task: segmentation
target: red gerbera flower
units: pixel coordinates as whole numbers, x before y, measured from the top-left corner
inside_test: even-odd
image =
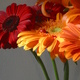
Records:
[[[64,13],[64,11],[65,7],[63,5],[51,2],[47,2],[45,6],[45,8],[48,14],[49,12],[50,16],[51,19],[56,19],[56,14],[59,13]]]
[[[46,8],[40,7],[44,5],[44,3],[39,5],[36,5],[32,6],[32,10],[33,9],[36,16],[35,15],[36,21],[37,22],[41,22],[45,20],[51,19],[55,20],[56,19],[56,15],[57,13],[61,13],[64,14],[64,11],[65,7],[63,5],[51,2],[46,1],[45,6],[45,7]],[[45,15],[44,16],[43,9],[41,12],[41,8],[45,9],[46,11],[50,16],[49,17]]]
[[[41,9],[44,16],[48,17],[55,20],[56,18],[56,14],[59,13],[66,13],[64,11],[65,7],[64,6],[60,4],[47,1],[46,1],[44,2],[43,3]]]
[[[29,30],[33,28],[34,20],[32,19],[34,19],[32,15],[32,9],[25,4],[21,5],[16,5],[18,4],[14,3],[10,5],[9,5],[6,10],[6,12],[2,11],[0,11],[0,48],[5,48],[3,49],[8,48],[12,48],[10,47],[14,48],[18,47],[17,46],[16,42],[18,33],[24,30]]]

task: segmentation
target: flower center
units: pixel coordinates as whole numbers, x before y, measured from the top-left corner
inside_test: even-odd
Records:
[[[10,32],[16,29],[17,26],[19,22],[19,17],[17,16],[11,16],[9,17],[3,22],[2,27],[4,31],[10,31]]]

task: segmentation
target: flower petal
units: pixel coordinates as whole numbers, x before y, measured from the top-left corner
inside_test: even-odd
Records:
[[[80,60],[80,52],[79,52],[75,54],[74,53],[73,60],[75,62],[77,61]]]
[[[11,10],[13,15],[16,15],[17,10],[17,6],[16,3],[12,3],[11,6]]]
[[[21,25],[29,25],[31,22],[31,20],[25,20],[23,21],[22,21],[18,24]]]
[[[2,11],[0,11],[0,24],[2,24],[7,17],[7,16],[6,12]]]
[[[26,26],[27,25],[18,25],[17,28],[19,32],[23,31],[27,29]]]
[[[6,13],[7,11],[8,16],[12,15],[12,12],[10,4],[6,9]]]
[[[28,14],[26,14],[20,18],[20,22],[21,21],[31,18],[32,14],[30,13]]]
[[[70,0],[72,5],[76,8],[79,8],[80,10],[80,0]]]

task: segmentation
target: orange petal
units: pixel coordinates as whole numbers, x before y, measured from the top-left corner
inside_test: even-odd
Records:
[[[78,38],[79,38],[80,34],[80,29],[78,28],[74,25],[70,23],[69,22],[68,27],[69,27],[71,32]]]
[[[54,37],[47,37],[44,41],[43,45],[47,47],[51,45],[54,40]]]
[[[36,41],[29,42],[27,45],[28,47],[33,48],[38,42],[38,40],[34,40]]]
[[[62,19],[62,13],[57,13],[56,17],[56,21],[58,21]]]
[[[25,45],[24,46],[24,50],[30,50],[31,48]]]
[[[63,24],[63,25],[67,25],[66,24],[75,20],[76,21],[75,19],[76,17],[80,17],[80,9],[73,9],[69,11],[63,16],[62,20]],[[76,23],[77,23],[78,22],[76,22]]]
[[[52,59],[55,59],[56,58],[56,54],[52,51],[51,53],[50,51],[50,55]]]
[[[39,44],[38,42],[33,48],[33,52],[34,51],[38,48]]]
[[[68,41],[66,41],[62,42],[60,45],[59,43],[59,47],[65,47],[71,45],[72,45],[72,43]]]
[[[50,14],[47,13],[45,9],[45,6],[48,1],[47,0],[44,2],[43,3],[41,7],[42,14],[47,17],[50,17]]]
[[[52,52],[53,51],[57,43],[57,42],[56,38],[51,45],[46,49],[50,52]]]
[[[20,37],[25,35],[29,35],[33,34],[31,35],[35,34],[35,31],[24,31],[20,33],[19,32],[18,37]]]
[[[18,42],[18,47],[21,47],[25,45],[26,40],[21,41],[19,44]]]
[[[80,0],[70,0],[73,6],[80,9]]]
[[[70,59],[74,56],[70,53],[72,52],[70,51],[65,53],[65,57],[68,59]]]
[[[39,44],[40,44],[37,50],[37,55],[39,56],[45,51],[46,47],[46,46],[43,45],[44,41],[45,41],[46,37],[43,37],[39,39]]]
[[[75,54],[74,53],[73,60],[75,62],[77,61],[80,60],[80,52]]]
[[[69,5],[70,1],[71,0],[62,0],[63,7],[64,6],[68,8],[72,8],[74,7]]]
[[[41,55],[43,51],[39,52],[39,46],[37,49],[37,56],[41,56]]]
[[[24,36],[20,37],[17,41],[17,45],[18,44],[22,41],[28,38],[32,37],[32,35],[27,35],[29,36]]]
[[[66,60],[64,52],[58,54],[60,59],[61,59],[62,62],[66,62]]]

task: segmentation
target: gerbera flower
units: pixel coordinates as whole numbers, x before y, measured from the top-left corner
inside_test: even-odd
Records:
[[[19,39],[17,41],[18,46],[20,47],[24,46],[24,49],[27,50],[32,49],[33,47],[33,51],[37,49],[37,55],[40,56],[45,50],[46,48],[50,53],[52,59],[53,59],[58,56],[59,56],[62,61],[65,62],[66,60],[64,56],[63,52],[60,52],[59,54],[59,49],[58,44],[59,46],[59,41],[57,40],[58,34],[60,30],[61,26],[60,25],[58,29],[56,26],[55,27],[57,21],[56,19],[56,22],[55,22],[51,20],[47,21],[46,23],[46,21],[41,23],[42,24],[38,25],[42,27],[37,30],[29,31],[27,31],[23,32],[25,31],[22,32],[18,35]],[[49,27],[53,27],[49,30],[46,28],[51,28]],[[52,34],[51,31],[51,29],[53,29],[55,30],[52,30],[53,32]],[[57,17],[59,15],[58,13]]]
[[[33,51],[37,48],[39,47],[38,52],[37,51],[38,55],[41,55],[44,50],[50,45],[51,45],[51,44],[53,41],[55,37],[46,33],[43,33],[44,30],[39,31],[41,32],[33,31],[28,31],[22,32],[17,36],[20,37],[17,42],[19,47],[24,46],[25,51],[26,50],[30,50],[29,49],[33,48]],[[47,45],[46,43],[46,39],[48,41],[49,39],[49,43]]]
[[[56,38],[55,40],[56,36],[55,35],[47,33],[42,32],[43,31],[45,30],[41,30],[41,32],[37,32],[33,31],[28,31],[22,32],[18,35],[19,39],[17,41],[18,46],[20,47],[24,46],[24,50],[28,50],[33,48],[33,50],[34,52],[37,48],[37,55],[40,56],[45,50],[46,48],[50,53],[52,59],[53,59],[58,56],[59,56],[62,61],[65,62],[66,60],[64,56],[63,52],[60,52],[59,54],[59,46],[58,48],[59,40],[58,42]]]
[[[45,2],[48,1],[49,2],[57,3],[60,4],[68,8],[73,8],[72,4],[77,6],[77,7],[79,7],[79,3],[78,2],[79,2],[79,0],[77,0],[77,2],[75,0],[37,0],[37,3],[36,4],[39,4],[43,2],[43,3]],[[78,4],[78,5],[77,5]]]
[[[59,45],[60,49],[60,52],[63,51],[61,52],[65,51],[65,55],[67,59],[71,59],[72,58],[75,63],[76,61],[80,60],[80,24],[76,25],[69,23],[68,23],[66,28],[64,28],[62,33],[61,36],[63,39],[64,37],[64,41]]]
[[[14,3],[10,5],[9,5],[6,10],[6,12],[2,11],[0,11],[0,48],[12,48],[10,47],[14,48],[18,47],[17,46],[16,42],[18,33],[24,30],[29,30],[33,28],[34,20],[33,22],[34,17],[32,15],[32,9],[25,4],[21,5],[16,5],[18,4]]]
[[[42,22],[46,20],[53,19],[55,20],[56,19],[56,15],[57,13],[61,13],[64,14],[64,11],[62,11],[66,8],[60,4],[55,3],[46,1],[42,4],[38,5],[36,5],[32,6],[32,10],[33,8],[35,15],[36,13],[35,19],[36,17],[36,22]]]
[[[43,15],[50,18],[51,19],[56,19],[56,14],[59,13],[66,13],[64,11],[65,7],[63,5],[51,2],[47,1],[46,1],[42,4],[41,8]]]

